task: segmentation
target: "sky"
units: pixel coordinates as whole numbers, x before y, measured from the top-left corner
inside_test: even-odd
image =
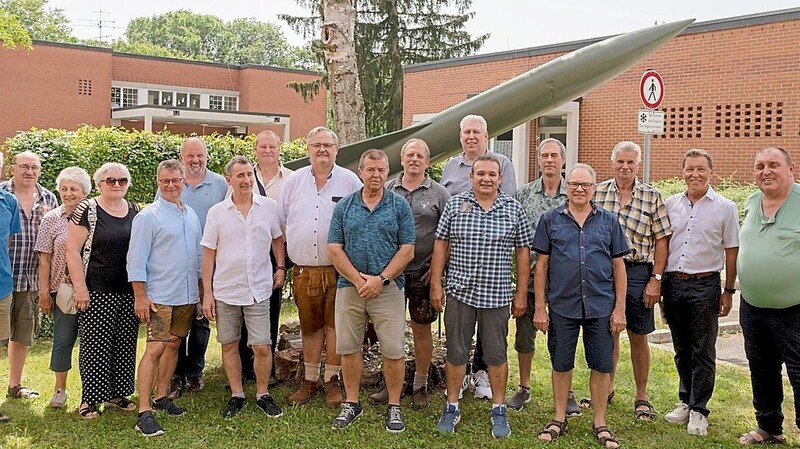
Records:
[[[490,33],[490,37],[479,52],[481,54],[532,47],[629,32],[658,23],[693,18],[704,21],[797,7],[797,0],[700,0],[643,1],[638,0],[603,1],[599,0],[553,0],[546,2],[538,0],[473,0],[471,9],[476,15],[467,23],[467,30],[474,35]],[[123,2],[116,0],[49,0],[48,7],[62,9],[72,25],[73,34],[81,38],[98,38],[101,34],[97,23],[103,22],[102,36],[107,40],[120,38],[128,22],[136,17],[157,15],[171,10],[188,9],[196,13],[211,14],[226,20],[242,17],[253,17],[261,21],[274,23],[281,26],[290,43],[300,46],[304,42],[301,36],[295,34],[278,18],[278,14],[306,15],[307,11],[297,5],[296,0],[233,0],[225,2],[217,0],[140,0]]]

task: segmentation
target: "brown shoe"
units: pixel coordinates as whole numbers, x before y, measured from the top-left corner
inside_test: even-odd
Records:
[[[341,392],[339,385],[339,375],[334,375],[330,380],[324,383],[325,397],[325,403],[328,408],[335,408],[340,406],[344,399]]]
[[[187,379],[187,384],[185,388],[188,392],[192,393],[196,393],[201,391],[204,387],[204,382],[202,377],[191,377]]]
[[[319,394],[323,387],[322,381],[312,381],[304,379],[298,390],[287,398],[287,403],[292,406],[302,405],[310,401]]]
[[[369,396],[368,400],[371,405],[381,405],[388,404],[388,389],[384,386],[381,390]]]
[[[429,405],[429,398],[428,393],[426,387],[422,387],[413,392],[412,399],[412,409],[419,411],[426,409]]]
[[[173,377],[171,382],[167,396],[171,399],[181,398],[184,386],[184,382],[182,378],[178,377]]]

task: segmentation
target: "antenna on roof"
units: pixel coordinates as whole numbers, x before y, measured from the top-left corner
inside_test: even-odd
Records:
[[[98,19],[77,19],[76,22],[86,22],[76,24],[76,26],[87,27],[94,27],[98,28],[98,40],[102,41],[113,36],[109,34],[103,35],[103,29],[123,29],[126,27],[113,26],[116,21],[104,19],[104,15],[110,15],[108,11],[99,10],[92,12],[98,14]]]

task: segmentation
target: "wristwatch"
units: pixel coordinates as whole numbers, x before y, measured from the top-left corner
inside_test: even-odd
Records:
[[[734,288],[726,288],[728,287],[724,288],[724,292],[727,293],[731,294],[731,295],[735,294],[737,290]]]
[[[379,274],[380,279],[381,279],[383,287],[384,286],[388,286],[391,282],[391,280],[383,275],[384,274]]]
[[[652,274],[651,277],[655,278],[658,282],[662,281],[663,276],[660,274],[655,273],[657,274]]]

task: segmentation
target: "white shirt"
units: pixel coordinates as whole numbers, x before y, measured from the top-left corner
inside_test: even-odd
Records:
[[[208,213],[201,243],[203,247],[216,250],[215,269],[213,280],[213,291],[215,299],[234,306],[244,306],[268,300],[272,293],[272,266],[268,255],[271,248],[272,240],[282,235],[277,210],[277,203],[273,200],[254,193],[252,206],[246,218],[242,214],[232,202],[231,196],[211,207]]]
[[[665,202],[673,232],[669,244],[669,255],[665,272],[680,272],[691,274],[719,271],[724,267],[724,249],[739,247],[738,235],[739,231],[737,206],[732,201],[718,194],[709,186],[706,194],[692,206],[685,192],[671,196]]]
[[[263,186],[267,197],[277,201],[279,200],[279,194],[284,180],[289,174],[293,173],[293,170],[286,168],[281,164],[278,172],[265,185],[263,177],[257,163],[254,166],[254,171],[257,182]],[[254,190],[258,188],[257,185]],[[260,193],[257,190],[256,193]]]
[[[317,192],[315,179],[310,166],[299,169],[285,178],[278,203],[280,220],[286,236],[289,257],[296,265],[315,266],[328,266],[333,264],[327,256],[328,231],[334,207],[339,200],[361,188],[362,184],[358,177],[352,172],[339,166],[334,165],[325,185]]]

